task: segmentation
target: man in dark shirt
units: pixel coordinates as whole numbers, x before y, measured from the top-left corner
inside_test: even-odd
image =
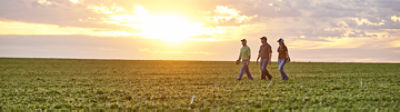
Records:
[[[264,35],[261,39],[260,37],[262,45],[260,47],[259,53],[258,57],[256,61],[258,64],[258,61],[261,57],[261,65],[260,63],[261,70],[261,78],[262,80],[266,80],[266,76],[265,78],[266,75],[270,81],[272,78],[271,74],[269,73],[267,69],[267,65],[270,65],[271,63],[271,59],[272,51],[271,46],[267,43],[267,39]]]

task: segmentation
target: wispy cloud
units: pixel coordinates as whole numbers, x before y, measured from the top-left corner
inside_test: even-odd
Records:
[[[194,41],[210,42],[217,45],[227,42],[231,42],[225,49],[232,49],[236,40],[246,37],[254,50],[259,46],[258,38],[265,35],[269,38],[269,42],[273,42],[279,38],[285,38],[289,47],[300,60],[307,60],[307,56],[300,53],[319,55],[321,60],[329,60],[380,61],[397,60],[392,57],[385,55],[399,56],[400,52],[395,49],[400,47],[400,9],[398,0],[367,0],[363,1],[331,0],[273,0],[269,1],[261,0],[185,0],[170,0],[166,1],[152,0],[122,0],[118,1],[112,0],[9,0],[0,2],[0,35],[6,36],[15,35],[31,35],[42,36],[51,35],[55,36],[76,35],[100,37],[129,37],[129,39],[152,39],[169,40],[168,37],[180,38],[189,42]],[[234,54],[235,50],[227,51],[219,50],[220,53],[213,51],[209,52],[203,49],[197,50],[213,54],[197,58],[208,59],[212,58],[223,59],[232,58],[223,54]],[[361,55],[351,55],[348,59],[336,58],[326,56],[318,50],[331,50],[326,54],[341,54],[338,49],[356,53]],[[191,53],[181,49],[172,49],[166,50],[161,47],[148,47],[151,45],[143,45],[138,48],[148,48],[152,51],[172,51],[169,53]],[[386,59],[380,59],[378,54],[373,57],[363,57],[365,48],[373,49]],[[139,52],[135,54],[145,53],[151,54],[151,52]],[[357,53],[357,48],[364,51]],[[272,47],[276,48],[274,42]],[[167,54],[169,52],[161,52]]]
[[[42,5],[52,5],[52,3],[50,1],[46,0],[39,0],[36,2]]]
[[[13,21],[0,21],[0,26],[4,26],[0,28],[0,35],[78,35],[97,36],[102,37],[106,36],[113,37],[117,37],[132,36],[132,33],[124,31],[114,31],[106,29],[96,28],[91,28],[71,27],[66,27],[50,24],[30,23],[21,22]]]

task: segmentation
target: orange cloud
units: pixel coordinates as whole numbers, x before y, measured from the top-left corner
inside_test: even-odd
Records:
[[[75,4],[79,2],[79,0],[68,0],[71,2]]]
[[[132,36],[133,34],[128,32],[122,31],[111,31],[106,29],[90,28],[70,27],[61,27],[57,25],[45,24],[30,23],[11,21],[0,21],[0,35],[78,35],[99,36],[110,36],[114,37],[123,36]]]
[[[37,4],[38,3],[42,5],[52,5],[52,2],[51,2],[47,0],[37,0]]]
[[[110,6],[89,6],[88,8],[92,10],[97,13],[104,14],[104,17],[100,19],[100,23],[110,24],[127,27],[138,30],[137,35],[143,38],[152,38],[166,40],[170,42],[175,42],[185,40],[207,41],[228,40],[233,39],[242,38],[244,32],[248,30],[245,29],[251,29],[258,25],[248,24],[240,24],[224,25],[220,26],[218,25],[214,26],[215,22],[220,23],[229,21],[233,21],[236,23],[242,23],[251,19],[255,17],[252,17],[241,15],[239,10],[234,9],[223,6],[217,6],[215,10],[215,15],[211,16],[214,20],[210,21],[207,19],[211,15],[198,15],[194,17],[178,13],[155,13],[150,11],[145,7],[141,5],[135,5],[133,11],[126,10],[123,8],[116,5]],[[197,19],[199,18],[205,18],[203,19]]]
[[[234,9],[226,6],[217,6],[215,10],[214,9],[215,15],[210,17],[209,18],[216,23],[232,22],[241,23],[248,21],[258,16],[251,16],[241,15],[239,10]]]

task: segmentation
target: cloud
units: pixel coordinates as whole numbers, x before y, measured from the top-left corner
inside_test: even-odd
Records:
[[[46,0],[39,0],[36,2],[42,5],[52,5],[52,3],[50,1]]]
[[[380,26],[385,24],[385,22],[386,21],[382,20],[379,22],[372,22],[367,19],[363,18],[352,18],[352,20],[354,20],[357,24],[358,25],[367,25]]]
[[[167,44],[159,40],[152,39],[130,38],[103,38],[87,36],[78,36],[74,35],[66,36],[57,36],[51,35],[47,36],[43,35],[37,36],[28,36],[30,35],[18,36],[0,36],[0,57],[35,57],[58,58],[79,58],[112,59],[135,59],[158,60],[174,59],[195,60],[221,60],[232,61],[237,58],[241,46],[239,40],[235,41],[207,42],[202,41],[196,42],[190,42],[179,44]],[[292,43],[287,43],[292,60],[297,61],[340,61],[348,62],[357,60],[360,61],[387,62],[400,62],[398,58],[400,56],[399,47],[378,48],[378,47],[344,48],[333,48],[305,49],[293,48]],[[252,56],[257,56],[257,51],[259,47],[259,40],[249,40],[249,45],[252,50]],[[273,46],[273,60],[276,61],[277,57],[277,45],[273,43],[269,43]],[[388,41],[379,41],[375,44],[381,45]],[[291,40],[287,40],[287,42],[294,42]]]
[[[183,50],[166,50],[156,49],[152,48],[154,49],[146,48],[142,48],[138,49],[138,51],[151,54],[152,55],[198,55],[209,56],[214,54],[206,51],[199,51]]]
[[[239,13],[241,12],[235,9],[231,8],[230,8],[226,6],[216,6],[215,11],[214,9],[214,14],[211,14],[214,16],[209,17],[211,20],[218,24],[224,24],[241,23],[249,21],[254,18],[258,16],[255,15],[255,16],[248,17],[250,16],[242,15]]]
[[[250,29],[254,29],[257,25],[245,23],[257,16],[251,16],[241,15],[239,11],[235,9],[224,6],[216,6],[212,13],[206,14],[201,14],[197,15],[195,19],[192,17],[177,14],[159,14],[151,11],[145,7],[141,5],[136,5],[133,10],[127,10],[117,5],[113,5],[111,6],[89,6],[87,7],[97,13],[104,14],[104,17],[101,18],[99,22],[107,24],[122,26],[141,31],[138,35],[144,38],[152,38],[169,37],[174,36],[175,38],[179,38],[183,36],[182,38],[187,38],[190,40],[197,40],[210,41],[227,40],[236,39],[241,36],[244,32],[249,30],[244,30],[245,28]]]
[[[394,22],[399,22],[400,24],[400,16],[391,16],[391,20]]]
[[[395,40],[391,42],[389,43],[394,47],[400,47],[400,40]]]
[[[28,23],[13,21],[0,21],[0,26],[4,26],[5,27],[0,27],[0,35],[77,35],[98,36],[108,36],[112,37],[127,36],[133,36],[134,34],[129,32],[123,31],[114,31],[105,29],[97,28],[90,28],[70,27],[62,27],[57,25],[47,24]]]
[[[89,21],[88,18],[96,18],[100,15],[90,12],[92,11],[87,10],[86,6],[78,5],[74,5],[70,2],[66,0],[45,0],[51,3],[51,5],[44,5],[40,4],[36,1],[30,0],[12,0],[10,1],[0,1],[0,20],[17,21],[25,22],[29,23],[52,24],[62,26],[86,27],[108,27],[115,28],[117,27],[106,26],[92,22],[93,20]],[[87,22],[83,23],[78,20],[88,20]],[[42,2],[45,3],[47,2]]]
[[[87,8],[95,12],[95,13],[104,14],[108,15],[118,13],[125,11],[125,9],[121,7],[117,6],[114,5],[110,7],[102,5],[100,6],[93,5],[89,5]]]
[[[272,0],[268,1],[262,0],[183,0],[170,0],[166,1],[154,0],[80,0],[5,0],[0,2],[0,35],[55,35],[59,36],[66,35],[83,35],[101,37],[136,37],[141,38],[168,35],[174,35],[180,30],[185,33],[177,37],[190,36],[189,41],[217,42],[221,43],[246,38],[250,41],[254,41],[253,45],[258,45],[258,37],[265,35],[271,40],[285,38],[292,49],[306,53],[315,52],[322,52],[317,49],[333,50],[327,54],[340,54],[337,49],[346,50],[350,49],[358,54],[357,49],[369,48],[379,53],[398,56],[390,53],[400,51],[392,49],[399,47],[400,33],[400,20],[398,15],[400,11],[399,0],[366,0],[362,1],[334,0]],[[356,61],[358,56],[360,61],[383,60],[388,60],[393,57],[386,56],[387,59],[378,59],[378,56],[372,58],[360,56],[367,53],[365,49],[361,54],[350,58]],[[186,23],[183,25],[175,25],[178,30],[173,30],[165,25],[154,25],[161,22],[170,24]],[[319,54],[322,58],[329,60],[343,60]],[[179,22],[168,19],[156,19],[161,17],[176,18]],[[155,27],[157,33],[149,32],[142,32]],[[188,53],[183,50],[171,49],[167,51],[181,51]],[[226,49],[231,49],[232,45],[228,43]],[[159,21],[151,24],[150,20]],[[167,32],[174,32],[174,34],[167,34]],[[152,50],[158,49],[148,47]],[[202,49],[198,51],[207,51]]]
[[[195,41],[179,44],[169,44],[157,39],[129,38],[102,38],[90,36],[70,35],[66,36],[48,35],[10,35],[4,36],[0,36],[0,57],[29,57],[74,58],[116,59],[132,59],[161,60],[171,59],[178,60],[176,59],[193,60],[228,60],[238,55],[231,55],[231,53],[236,53],[236,49],[232,49],[232,47],[236,48],[240,48],[240,43],[235,41],[234,44],[238,46],[232,46],[232,42],[218,42],[218,43],[213,42]],[[214,47],[217,43],[220,47]]]
[[[76,4],[80,1],[78,0],[68,0],[71,2],[75,4]]]
[[[325,48],[321,49],[311,49],[307,50],[293,49],[289,49],[291,55],[291,59],[295,61],[302,61],[321,62],[396,62],[400,62],[400,60],[396,57],[400,56],[400,52],[395,52],[397,48]]]

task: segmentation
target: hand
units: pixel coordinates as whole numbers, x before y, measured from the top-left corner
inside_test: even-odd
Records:
[[[258,60],[256,60],[256,64],[258,64]]]

